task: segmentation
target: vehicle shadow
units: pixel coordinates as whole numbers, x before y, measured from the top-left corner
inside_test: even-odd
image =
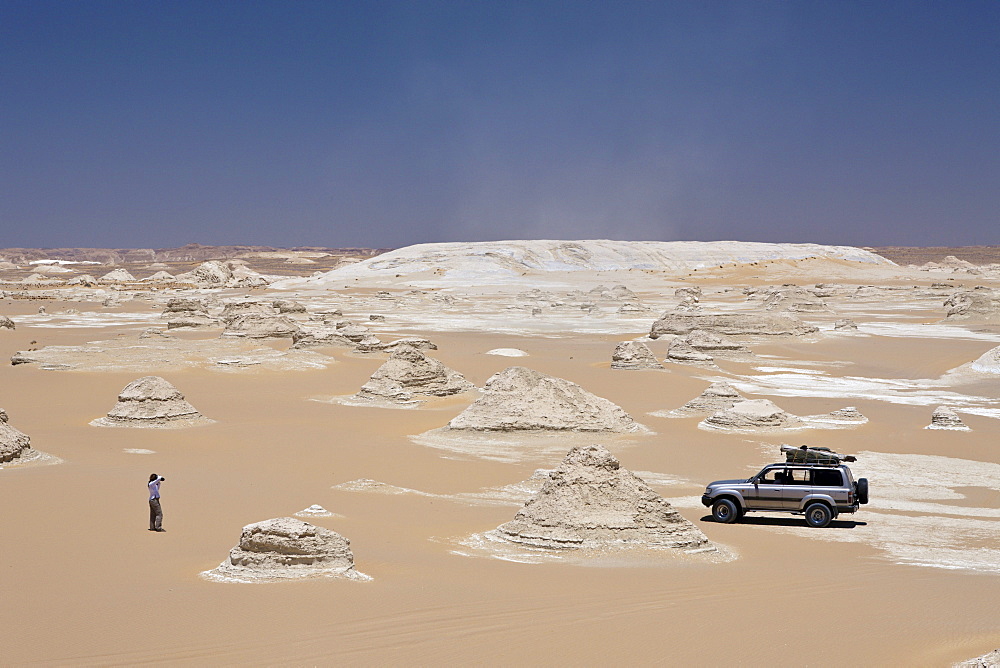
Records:
[[[776,517],[754,516],[745,516],[737,523],[750,525],[769,526],[805,526],[804,518],[798,517]],[[867,523],[853,520],[834,519],[825,529],[851,529],[861,526],[867,526]],[[710,513],[699,519],[704,522],[719,523]]]

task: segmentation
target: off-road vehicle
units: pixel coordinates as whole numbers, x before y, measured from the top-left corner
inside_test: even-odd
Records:
[[[713,516],[717,522],[730,523],[739,521],[747,511],[785,512],[804,514],[806,525],[813,527],[826,527],[841,513],[855,513],[860,505],[868,503],[868,481],[864,477],[855,481],[852,472],[845,462],[856,461],[853,456],[841,455],[824,448],[781,446],[787,462],[767,465],[757,474],[746,480],[721,480],[710,483],[702,497],[703,506],[711,507]]]

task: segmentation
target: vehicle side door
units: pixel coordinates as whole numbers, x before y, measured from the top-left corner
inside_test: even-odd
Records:
[[[755,497],[752,507],[758,509],[781,509],[783,501],[783,494],[785,474],[785,467],[768,467],[755,478],[753,485],[753,493]]]
[[[813,492],[812,471],[808,468],[802,467],[798,468],[794,467],[789,467],[786,471],[785,483],[783,487],[782,500],[782,508],[788,510],[801,510],[803,499]]]

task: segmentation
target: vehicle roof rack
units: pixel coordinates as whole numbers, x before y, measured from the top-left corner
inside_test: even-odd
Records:
[[[856,461],[856,457],[852,455],[845,455],[837,453],[828,448],[822,447],[811,447],[804,445],[797,447],[783,444],[780,449],[785,455],[786,463],[793,464],[836,466],[842,463]]]

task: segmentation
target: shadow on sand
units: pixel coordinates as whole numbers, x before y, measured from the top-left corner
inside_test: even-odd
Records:
[[[804,520],[799,517],[773,517],[751,516],[745,516],[737,523],[750,525],[771,526],[805,526]],[[867,522],[862,522],[851,520],[834,519],[825,529],[851,529],[861,526],[867,526]],[[719,523],[711,514],[699,518],[704,522]]]

